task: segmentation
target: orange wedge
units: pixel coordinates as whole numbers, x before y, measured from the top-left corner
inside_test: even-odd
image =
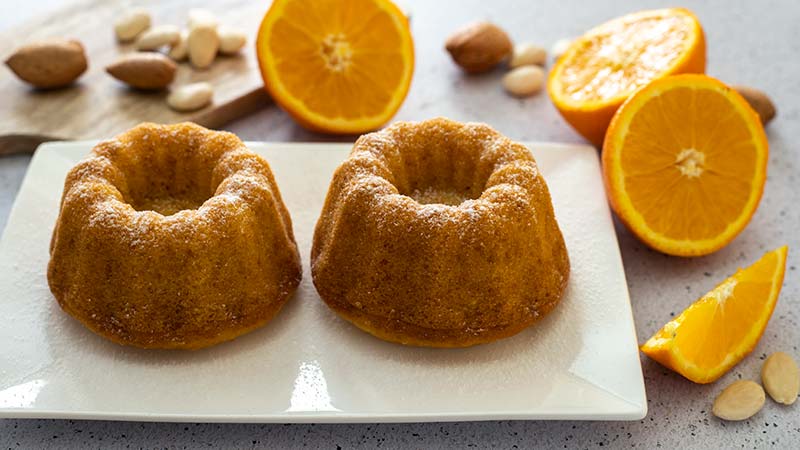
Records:
[[[256,40],[258,59],[265,87],[275,101],[303,126],[316,131],[338,134],[355,134],[378,128],[390,119],[400,107],[408,92],[414,68],[414,50],[407,17],[389,0],[275,0],[262,21]]]
[[[664,253],[681,256],[701,256],[715,251],[726,245],[746,227],[758,205],[765,185],[768,156],[768,142],[758,115],[737,92],[718,81],[705,75],[687,74],[660,79],[636,92],[618,111],[612,121],[604,144],[602,158],[604,179],[610,204],[619,217],[635,235],[647,245]]]
[[[784,278],[787,250],[785,246],[767,253],[757,262],[744,270],[740,269],[734,274],[690,306],[656,333],[641,347],[641,351],[664,366],[697,383],[709,383],[717,380],[753,350],[763,333],[771,316],[779,295]]]
[[[652,81],[672,74],[687,73],[703,73],[705,69],[705,43],[703,31],[697,18],[689,11],[682,7],[638,12],[623,16],[605,23],[589,31],[574,41],[569,48],[557,61],[550,73],[547,89],[551,99],[562,116],[584,137],[598,147],[602,145],[604,134],[613,115],[622,103],[636,90]]]

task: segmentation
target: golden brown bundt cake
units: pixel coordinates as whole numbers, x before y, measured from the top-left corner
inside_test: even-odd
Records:
[[[336,312],[360,328],[380,338],[409,345],[440,347],[461,347],[490,342],[517,333],[549,312],[560,300],[568,280],[569,262],[564,240],[555,219],[548,189],[528,148],[506,138],[485,124],[461,123],[442,118],[419,122],[399,122],[379,132],[364,135],[356,142],[348,159],[336,170],[314,235],[311,259],[313,281],[322,299]]]
[[[48,279],[51,291],[63,309],[95,332],[118,343],[147,348],[201,348],[234,338],[267,323],[290,297],[301,279],[301,267],[290,220],[267,161],[249,150],[234,134],[212,131],[190,123],[171,125],[142,124],[123,134],[95,146],[88,157],[73,168],[67,176],[59,215],[51,243]]]

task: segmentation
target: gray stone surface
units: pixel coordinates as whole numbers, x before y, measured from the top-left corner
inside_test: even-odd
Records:
[[[157,447],[180,448],[349,448],[353,447],[454,448],[474,447],[521,448],[537,446],[559,448],[618,447],[656,448],[747,447],[800,448],[800,406],[782,407],[769,400],[756,417],[740,423],[723,423],[709,414],[711,400],[722,387],[738,378],[757,378],[764,356],[779,349],[800,357],[798,257],[800,216],[798,180],[800,129],[800,47],[800,4],[789,0],[758,2],[684,1],[701,18],[708,41],[708,73],[730,83],[750,84],[767,90],[777,102],[779,114],[768,130],[771,147],[767,187],[759,209],[748,228],[731,245],[711,256],[694,259],[668,257],[646,249],[621,226],[617,226],[633,307],[639,341],[643,342],[669,318],[741,266],[748,265],[767,250],[787,243],[790,247],[789,264],[781,297],[765,335],[753,353],[717,383],[701,387],[685,380],[643,357],[649,412],[644,420],[632,422],[512,422],[334,425],[166,424],[47,420],[0,420],[0,448],[120,448]],[[492,2],[475,0],[459,2],[402,1],[412,14],[418,64],[411,92],[396,119],[421,119],[442,114],[456,119],[486,121],[515,139],[583,142],[559,117],[545,94],[523,101],[504,96],[499,81],[502,70],[480,77],[463,77],[441,48],[447,33],[462,23],[483,17],[503,25],[517,41],[528,40],[550,45],[557,39],[576,34],[611,17],[644,8],[673,4],[665,1],[606,0],[602,1],[553,0]],[[278,108],[270,107],[246,119],[230,124],[228,129],[249,140],[330,140],[301,130]],[[0,227],[4,226],[28,160],[25,156],[0,158]],[[7,8],[12,2],[1,2],[0,27],[11,26],[16,20]],[[43,11],[60,0],[28,0],[33,11]]]

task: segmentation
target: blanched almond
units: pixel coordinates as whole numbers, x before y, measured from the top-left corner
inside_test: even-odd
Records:
[[[245,46],[247,40],[246,33],[243,31],[235,28],[224,26],[218,28],[219,40],[219,52],[228,55],[237,53],[240,50]]]
[[[515,68],[508,72],[502,79],[503,86],[508,93],[518,97],[525,97],[533,95],[542,90],[544,85],[545,77],[544,71],[541,67],[534,65],[528,65]]]
[[[136,41],[136,49],[144,51],[153,51],[165,46],[171,46],[178,42],[180,38],[180,30],[177,26],[171,25],[161,25],[150,29],[141,34]]]
[[[782,404],[789,405],[793,404],[797,399],[800,388],[800,370],[791,356],[783,352],[775,352],[768,357],[763,365],[761,373],[762,382],[766,391],[774,401]]]
[[[546,63],[547,55],[547,51],[542,47],[534,44],[526,43],[515,45],[509,63],[509,67],[514,68],[526,65],[537,65],[542,66]]]
[[[123,14],[123,16],[114,23],[114,28],[117,39],[121,42],[127,42],[133,40],[141,33],[148,29],[151,24],[151,16],[145,9],[133,9]]]
[[[182,30],[180,36],[179,41],[172,46],[168,52],[168,56],[178,63],[186,59],[188,55],[188,30]]]
[[[213,89],[210,83],[204,82],[199,82],[182,86],[172,91],[167,98],[167,104],[173,109],[179,111],[191,111],[199,109],[209,104],[213,96]]]
[[[551,54],[554,60],[558,59],[568,50],[571,45],[573,41],[572,39],[558,39],[553,45],[551,49]]]
[[[748,419],[760,411],[765,402],[765,395],[764,391],[760,385],[750,380],[738,380],[727,387],[718,395],[714,402],[712,412],[716,416],[722,419],[736,421]]]
[[[195,27],[190,30],[187,41],[189,59],[193,66],[197,68],[206,68],[212,63],[218,51],[220,42],[216,27],[201,25]]]

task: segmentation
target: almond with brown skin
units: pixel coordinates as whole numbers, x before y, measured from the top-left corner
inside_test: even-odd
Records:
[[[746,86],[738,85],[733,87],[750,105],[758,114],[761,120],[762,124],[766,125],[769,122],[776,116],[776,107],[772,101],[766,93],[758,89]]]
[[[148,52],[141,52],[139,53],[132,53],[124,56],[112,64],[106,67],[106,70],[109,74],[132,87],[145,90],[156,90],[165,88],[173,81],[177,67],[175,63],[169,58],[160,53]]]
[[[85,72],[88,66],[87,59],[82,45],[78,40],[58,39],[50,39],[31,43],[21,47],[8,58],[5,62],[10,69],[22,80],[38,88],[46,89],[63,87],[69,85]]]
[[[447,39],[445,47],[452,57],[453,61],[469,73],[478,73],[490,70],[506,58],[512,51],[513,45],[507,34],[500,27],[488,22],[477,22],[459,29]]]

